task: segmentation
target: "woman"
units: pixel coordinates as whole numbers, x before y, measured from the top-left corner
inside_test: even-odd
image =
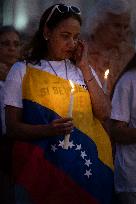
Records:
[[[61,204],[66,203],[110,203],[112,191],[112,180],[113,176],[112,167],[111,148],[109,139],[98,120],[103,120],[108,117],[110,110],[110,105],[104,93],[97,83],[88,63],[87,56],[87,46],[79,40],[81,23],[81,14],[79,8],[72,6],[67,6],[63,4],[56,4],[46,10],[41,18],[39,28],[32,42],[26,58],[26,63],[16,63],[7,77],[5,93],[7,128],[9,136],[17,140],[13,149],[13,169],[16,191],[16,200],[25,203],[57,203]],[[67,117],[69,106],[71,89],[69,79],[73,81],[74,85],[74,103],[72,117]],[[70,134],[70,139],[67,145],[67,149],[65,149],[64,138],[66,134]],[[76,62],[76,66],[69,60],[71,59]]]
[[[20,55],[20,35],[16,29],[12,26],[1,26],[0,29],[0,165],[1,163],[0,172],[0,193],[1,191],[0,199],[0,203],[6,203],[11,202],[10,189],[9,191],[10,180],[9,176],[10,162],[10,145],[5,134],[6,134],[5,119],[5,115],[3,99],[3,93],[5,81],[7,75],[12,65],[16,62]]]
[[[16,31],[14,27],[10,26],[3,26],[1,27],[0,28],[0,107],[1,117],[0,117],[2,121],[2,127],[1,134],[5,134],[5,127],[4,118],[3,97],[3,90],[4,82],[9,71],[12,65],[16,62],[20,55],[20,36],[18,32]]]
[[[13,64],[15,63],[20,56],[20,35],[16,29],[12,26],[4,26],[0,27],[0,80],[5,80],[6,77],[8,72]]]
[[[135,110],[136,104],[135,100],[136,92],[136,84],[135,80],[136,76],[136,53],[126,67],[124,71],[119,78],[116,84],[112,100],[112,112],[111,116],[112,122],[112,132],[113,138],[116,144],[115,165],[115,189],[119,199],[119,203],[124,204],[132,204],[136,203],[136,178],[135,180],[136,164],[135,156],[136,150],[136,117],[135,119],[136,109]]]
[[[16,31],[14,27],[10,26],[3,26],[1,27],[0,28],[0,108],[2,125],[0,126],[2,127],[1,134],[5,134],[6,129],[5,131],[4,115],[3,110],[4,112],[3,105],[3,90],[4,82],[9,71],[12,65],[16,62],[20,55],[20,36],[18,32]]]

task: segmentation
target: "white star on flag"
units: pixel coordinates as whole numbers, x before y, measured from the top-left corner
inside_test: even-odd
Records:
[[[72,143],[74,142],[72,140],[70,143],[69,141],[68,147],[70,147],[70,149],[74,146],[76,146]]]
[[[75,150],[81,150],[81,144],[79,145],[75,145],[77,146]]]
[[[85,152],[86,151],[81,151],[81,157],[84,159],[85,156],[87,156]]]
[[[59,145],[57,145],[63,148],[64,146],[64,140],[60,141],[59,140]]]
[[[56,145],[55,143],[55,145],[51,145],[51,150],[54,152],[57,150]]]
[[[86,173],[84,175],[88,177],[88,178],[92,175],[91,170],[90,168],[90,170],[86,170]]]
[[[93,163],[89,161],[91,160],[85,160],[85,165],[87,165],[88,167]]]

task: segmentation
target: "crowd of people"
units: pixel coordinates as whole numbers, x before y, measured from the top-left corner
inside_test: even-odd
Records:
[[[13,26],[3,26],[0,30],[0,118],[0,128],[1,142],[0,161],[6,160],[1,164],[6,167],[0,169],[0,178],[2,181],[0,185],[2,196],[0,197],[1,203],[26,204],[53,204],[67,204],[71,203],[78,204],[136,204],[135,159],[135,97],[135,80],[136,56],[134,46],[134,33],[131,24],[131,11],[127,2],[120,0],[100,0],[90,10],[90,14],[86,22],[86,28],[87,32],[81,33],[82,19],[82,15],[80,9],[72,5],[66,5],[61,3],[53,5],[45,10],[40,20],[38,29],[22,53],[21,48],[21,38],[19,33]],[[107,92],[104,91],[104,74],[107,68],[109,69],[109,74],[107,82]]]

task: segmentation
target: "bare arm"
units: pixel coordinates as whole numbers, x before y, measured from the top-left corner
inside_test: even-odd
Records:
[[[106,119],[110,116],[111,105],[109,96],[104,93],[102,89],[98,84],[95,78],[92,74],[89,66],[87,64],[86,67],[84,67],[82,72],[89,92],[92,104],[92,107],[94,115],[100,120],[102,120],[102,121]]]
[[[111,135],[113,139],[116,143],[127,145],[132,144],[136,144],[136,128],[129,128],[127,123],[125,122],[114,120],[112,120],[111,127]]]
[[[6,106],[6,122],[7,132],[8,136],[14,139],[21,140],[27,140],[40,139],[44,138],[48,136],[52,136],[63,135],[70,133],[73,127],[72,119],[70,118],[59,119],[55,120],[51,123],[46,125],[34,125],[23,123],[22,114],[23,112],[21,108],[17,108],[12,106]]]
[[[10,68],[10,66],[9,68],[6,64],[0,63],[0,80],[4,81],[5,80]]]
[[[77,56],[77,67],[78,65],[81,70],[84,78],[84,80],[87,86],[90,96],[91,99],[93,112],[96,117],[100,120],[102,121],[106,119],[110,116],[111,106],[110,100],[109,96],[108,96],[104,93],[102,89],[98,84],[95,78],[92,73],[88,62],[88,58],[87,54],[88,50],[87,45],[83,43],[81,43],[81,47],[83,47],[78,50],[79,56]]]

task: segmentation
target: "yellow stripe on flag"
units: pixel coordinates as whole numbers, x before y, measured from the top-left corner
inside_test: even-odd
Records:
[[[23,98],[37,103],[41,105],[50,109],[62,117],[67,117],[68,110],[70,99],[70,91],[71,89],[69,81],[56,76],[44,71],[30,67],[27,67],[26,75],[24,76],[23,85]],[[88,91],[75,83],[74,99],[73,114],[73,118],[75,127],[81,131],[93,140],[97,147],[99,159],[108,166],[113,169],[112,154],[111,144],[109,138],[109,137],[98,120],[93,116],[90,98]]]

